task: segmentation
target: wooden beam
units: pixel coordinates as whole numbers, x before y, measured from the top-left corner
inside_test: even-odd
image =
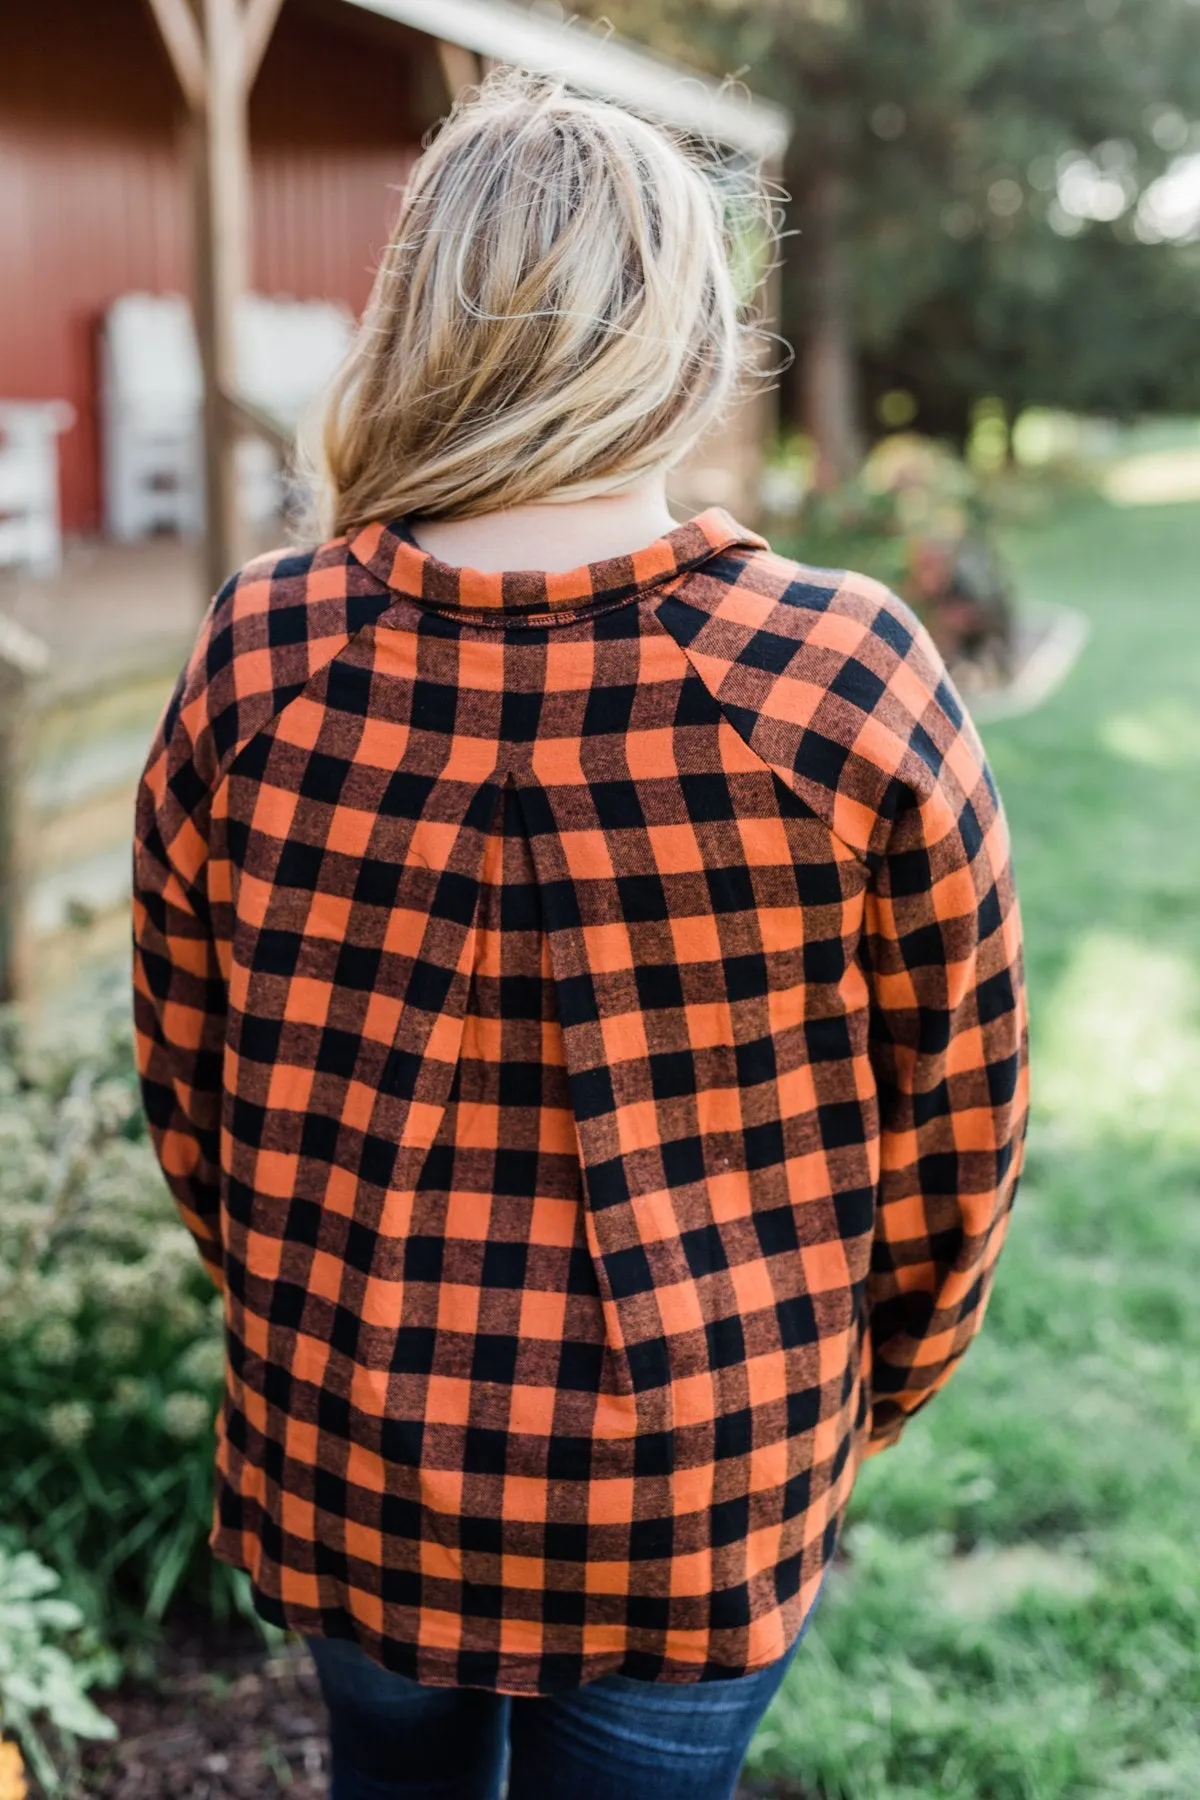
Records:
[[[250,208],[249,93],[281,10],[282,0],[147,0],[189,104],[186,138],[194,188],[195,313],[204,381],[204,466],[205,488],[204,575],[206,597],[213,595],[243,559],[246,547],[238,492],[237,445],[247,429],[264,436],[283,454],[291,451],[291,439],[273,420],[238,399],[238,314],[251,277]]]
[[[482,78],[481,60],[475,53],[459,45],[438,39],[436,45],[439,65],[451,106],[455,102],[462,90],[478,84]]]
[[[238,391],[237,318],[250,275],[250,175],[243,22],[239,0],[203,0],[204,35],[208,66],[208,105],[204,117],[197,121],[195,156],[198,190],[196,246],[196,310],[204,383],[206,516],[204,553],[207,592],[213,594],[244,559],[245,545],[239,506],[236,455],[239,430],[224,397]]]
[[[271,37],[284,0],[245,0],[243,26],[243,77],[247,90],[252,87]]]
[[[249,434],[263,438],[270,444],[285,463],[292,457],[295,447],[295,435],[273,415],[235,392],[223,392],[222,399],[235,429],[240,434]]]
[[[204,46],[197,20],[187,0],[146,0],[188,105],[194,111],[203,111],[207,98],[207,73]]]

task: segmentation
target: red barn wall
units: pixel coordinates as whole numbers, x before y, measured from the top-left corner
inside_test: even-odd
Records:
[[[0,32],[0,399],[68,398],[79,420],[60,441],[64,522],[67,530],[92,531],[101,524],[96,385],[98,323],[109,301],[126,290],[190,290],[191,228],[189,185],[179,152],[183,102],[142,0],[6,0]],[[359,311],[422,125],[414,117],[419,39],[364,43],[333,20],[287,0],[255,87],[251,110],[255,285],[263,291],[342,300]]]

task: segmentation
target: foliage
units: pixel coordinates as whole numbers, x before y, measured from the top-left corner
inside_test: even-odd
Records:
[[[801,346],[823,272],[817,189],[834,173],[845,187],[840,232],[848,251],[854,327],[870,401],[897,387],[917,395],[922,429],[965,436],[970,405],[978,394],[999,394],[1013,414],[1027,403],[1130,414],[1153,406],[1177,410],[1200,406],[1196,268],[1200,248],[1139,242],[1133,227],[1138,199],[1181,151],[1197,147],[1187,123],[1200,117],[1200,7],[1172,0],[751,0],[583,0],[582,10],[719,77],[740,71],[751,87],[787,105],[795,125],[784,178],[792,196],[782,329]],[[1103,184],[1098,218],[1065,213],[1058,196],[1059,172],[1073,156]]]
[[[80,1609],[57,1595],[59,1577],[27,1549],[11,1553],[0,1546],[0,1725],[16,1735],[43,1789],[49,1794],[62,1793],[64,1769],[72,1768],[77,1740],[113,1737],[116,1729],[88,1698],[89,1687],[115,1677],[115,1661],[84,1628]],[[20,1766],[8,1751],[10,1786],[19,1789]]]
[[[982,483],[967,464],[942,445],[908,432],[881,439],[856,479],[832,490],[808,489],[792,517],[780,520],[771,537],[777,548],[818,567],[858,570],[881,580],[908,601],[928,625],[940,649],[957,668],[967,659],[998,677],[1005,674],[1012,622],[1009,578],[994,544],[992,510]]]
[[[755,1752],[758,1765],[826,1800],[1080,1800],[1191,1800],[1200,1790],[1200,1520],[1194,1500],[1200,1449],[1200,1319],[1193,1295],[1200,1248],[1200,926],[1200,835],[1188,826],[1200,813],[1200,642],[1192,630],[1200,507],[1115,509],[1079,495],[1005,540],[1025,593],[1088,610],[1094,634],[1068,685],[1034,714],[987,728],[988,750],[1013,828],[1031,993],[1034,1117],[1025,1172],[984,1330],[950,1385],[897,1446],[865,1467],[855,1489],[846,1567],[826,1598]],[[980,1587],[975,1558],[989,1555],[998,1573],[1036,1554],[1049,1574]],[[1092,1581],[1053,1581],[1056,1568]]]
[[[0,1039],[0,1352],[7,1375],[0,1389],[0,1474],[8,1519],[57,1570],[92,1620],[129,1627],[137,1615],[157,1622],[182,1583],[208,1566],[202,1553],[211,1513],[212,1421],[221,1368],[220,1303],[173,1208],[145,1135],[123,1008],[99,1020],[87,1041],[36,1054],[23,1048],[12,1020]],[[212,1574],[218,1604],[228,1604],[229,1588],[224,1570]]]

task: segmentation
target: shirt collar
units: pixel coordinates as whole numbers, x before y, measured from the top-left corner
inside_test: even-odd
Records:
[[[446,563],[418,547],[405,518],[369,523],[349,535],[348,552],[390,590],[435,606],[489,618],[513,615],[541,620],[547,615],[622,600],[680,575],[735,545],[767,549],[766,540],[739,524],[727,511],[714,505],[635,552],[580,565],[568,571],[512,570],[492,573]]]

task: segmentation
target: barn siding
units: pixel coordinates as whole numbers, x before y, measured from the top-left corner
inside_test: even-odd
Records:
[[[107,303],[128,289],[187,290],[190,285],[190,204],[186,177],[178,152],[182,104],[142,0],[104,0],[102,32],[91,0],[9,0],[0,29],[0,398],[68,398],[79,420],[61,442],[64,521],[68,530],[95,531],[101,520],[96,411],[97,327]],[[288,0],[255,88],[251,112],[256,285],[264,291],[342,300],[359,311],[424,119],[414,118],[416,39],[364,46],[331,19]]]

